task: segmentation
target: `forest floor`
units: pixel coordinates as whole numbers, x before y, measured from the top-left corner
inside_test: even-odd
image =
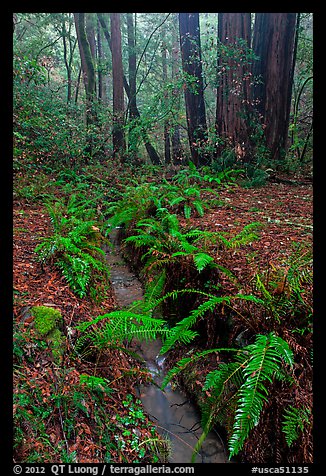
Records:
[[[25,201],[21,199],[14,202],[13,256],[14,274],[14,312],[16,345],[28,349],[29,357],[21,359],[14,375],[14,393],[20,396],[13,411],[17,418],[24,416],[24,433],[16,450],[15,460],[23,462],[34,454],[33,461],[37,461],[37,455],[41,455],[41,462],[60,462],[64,461],[93,462],[144,462],[146,457],[132,442],[132,435],[124,433],[122,421],[132,420],[125,404],[131,394],[135,396],[135,382],[146,381],[139,363],[134,359],[119,352],[109,352],[97,364],[98,368],[103,364],[104,368],[100,374],[111,380],[111,392],[103,394],[106,401],[107,421],[115,424],[112,433],[101,432],[97,426],[97,406],[91,398],[87,399],[87,389],[80,386],[80,375],[91,374],[94,363],[72,358],[70,353],[75,326],[96,316],[116,309],[116,301],[113,291],[109,291],[104,301],[97,304],[85,298],[78,298],[71,290],[56,267],[47,264],[42,268],[36,260],[35,247],[51,230],[50,220],[42,203]],[[230,187],[222,189],[218,196],[224,204],[208,210],[203,217],[191,218],[194,227],[214,231],[239,231],[245,225],[254,221],[264,223],[259,240],[253,241],[245,254],[238,250],[234,251],[228,267],[245,283],[258,271],[286,257],[295,243],[312,243],[312,184],[297,185],[278,183],[269,183],[259,188]],[[59,365],[54,363],[48,348],[37,349],[37,341],[33,327],[33,318],[28,311],[34,305],[46,305],[59,309],[62,314],[66,328],[71,330],[71,334],[67,336],[66,351]],[[152,433],[147,418],[140,415],[134,422],[138,429],[139,441],[150,437]],[[23,411],[38,416],[40,428],[36,429],[35,424]],[[66,420],[72,417],[78,414],[78,420],[68,425]],[[98,443],[101,438],[106,445],[108,455]],[[26,403],[29,398],[37,399],[37,405],[33,406],[31,402]],[[115,446],[112,442],[114,438],[119,441]],[[124,446],[123,440],[128,440],[128,446]]]

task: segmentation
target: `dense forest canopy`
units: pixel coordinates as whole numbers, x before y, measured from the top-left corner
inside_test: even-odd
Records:
[[[14,463],[105,463],[228,462],[293,466],[313,463],[313,334],[312,185],[313,163],[313,13],[29,13],[13,13],[14,338]],[[196,422],[184,428],[186,418],[170,419],[174,409],[184,410],[191,401]],[[146,391],[167,420],[163,423],[145,406]],[[175,450],[177,441],[188,449],[187,457]],[[180,390],[181,400],[169,400]]]
[[[101,160],[115,156],[116,128],[120,129],[123,160],[130,162],[137,160],[163,165],[167,163],[181,164],[191,160],[199,164],[212,163],[221,168],[225,162],[244,166],[247,173],[259,175],[259,169],[280,169],[287,172],[304,171],[309,174],[312,157],[312,14],[237,14],[209,13],[201,14],[151,13],[123,14],[17,13],[14,17],[15,164],[19,164],[19,153],[22,145],[29,146],[34,138],[42,151],[42,162],[82,163],[97,154]],[[119,23],[112,29],[112,22],[116,15]],[[31,105],[27,117],[25,100]],[[63,129],[56,130],[57,123],[66,125]],[[117,40],[122,46],[116,47]]]

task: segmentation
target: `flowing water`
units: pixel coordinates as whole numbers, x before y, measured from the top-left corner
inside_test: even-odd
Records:
[[[173,389],[169,384],[164,391],[159,388],[165,375],[164,361],[165,357],[159,354],[161,346],[160,338],[154,341],[137,343],[137,352],[144,360],[153,380],[153,384],[147,385],[140,385],[137,390],[145,410],[161,435],[169,439],[171,443],[171,451],[167,462],[174,463],[190,463],[193,450],[202,432],[200,414],[194,405],[189,401],[189,397],[178,389]],[[106,257],[111,270],[111,282],[120,308],[126,307],[134,301],[143,298],[143,291],[141,283],[133,272],[128,268],[119,252],[118,230],[114,230],[109,236],[114,248],[106,248]],[[226,463],[228,460],[222,440],[216,432],[211,431],[205,440],[196,458],[196,463]]]

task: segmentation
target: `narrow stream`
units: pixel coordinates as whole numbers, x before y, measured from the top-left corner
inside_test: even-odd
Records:
[[[159,354],[161,343],[160,338],[154,341],[138,343],[137,352],[144,360],[156,384],[146,385],[140,385],[137,390],[145,410],[161,435],[169,439],[171,443],[171,452],[167,462],[174,463],[190,463],[194,447],[202,433],[200,414],[194,405],[190,402],[188,397],[179,389],[173,389],[168,385],[164,392],[159,388],[165,375],[164,356]],[[111,282],[120,308],[130,305],[134,301],[143,298],[142,285],[136,276],[127,266],[119,252],[118,230],[114,230],[110,235],[110,240],[114,246],[105,248],[106,257],[111,270]],[[200,452],[196,458],[196,463],[229,463],[221,437],[212,430],[208,435],[201,448]]]

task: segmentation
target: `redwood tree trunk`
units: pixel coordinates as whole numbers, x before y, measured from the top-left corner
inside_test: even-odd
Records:
[[[87,38],[85,26],[85,13],[74,13],[74,17],[76,29],[77,37],[81,60],[81,67],[83,74],[86,96],[86,118],[87,136],[86,140],[87,144],[85,149],[87,155],[91,157],[93,150],[93,145],[92,132],[89,133],[90,128],[97,122],[94,103],[96,78],[95,77],[95,71],[91,49]]]
[[[100,100],[104,99],[103,89],[103,73],[102,69],[103,67],[102,63],[103,61],[103,57],[102,42],[100,25],[98,19],[97,21],[97,42],[98,62],[98,99]]]
[[[219,41],[218,68],[217,104],[216,111],[216,127],[218,135],[222,138],[225,143],[235,148],[239,152],[248,149],[248,109],[250,102],[250,83],[251,79],[249,62],[247,56],[248,48],[250,48],[251,38],[251,13],[218,13],[218,43]]]
[[[257,102],[257,108],[261,116],[267,145],[271,155],[271,160],[276,161],[280,160],[284,153],[288,130],[294,66],[294,54],[296,19],[297,13],[256,13],[253,47],[255,53],[260,59],[255,62],[254,75],[262,81],[255,88],[255,98]]]
[[[128,55],[129,77],[130,94],[129,103],[129,118],[133,119],[137,117],[136,92],[136,62],[135,39],[135,31],[134,26],[133,13],[127,13],[127,21],[128,43]]]
[[[164,148],[165,164],[171,164],[171,150],[170,141],[169,122],[165,120],[164,123]],[[163,29],[162,50],[162,78],[164,83],[166,83],[168,78],[167,67],[167,48],[165,38],[165,32]],[[165,108],[167,105],[168,94],[166,90],[164,94],[164,98]]]
[[[178,165],[181,163],[182,155],[182,149],[180,137],[180,126],[177,121],[174,125],[171,139],[172,153],[172,157],[174,165]],[[179,59],[180,49],[177,31],[173,30],[173,34],[174,38],[172,48],[172,77],[174,81],[180,77]],[[175,99],[176,103],[176,109],[178,113],[180,106],[179,90],[176,86],[173,90],[173,95]],[[177,22],[177,13],[175,18]]]
[[[113,148],[114,154],[123,155],[125,150],[125,142],[123,126],[124,122],[124,103],[123,80],[122,50],[121,45],[120,13],[110,13],[111,27],[112,49],[112,66],[113,88]]]
[[[179,13],[179,26],[182,63],[185,80],[184,90],[188,131],[188,135],[192,160],[196,166],[207,164],[208,159],[205,155],[198,152],[198,148],[204,145],[207,138],[207,129],[203,87],[203,82],[199,20],[199,13]]]

